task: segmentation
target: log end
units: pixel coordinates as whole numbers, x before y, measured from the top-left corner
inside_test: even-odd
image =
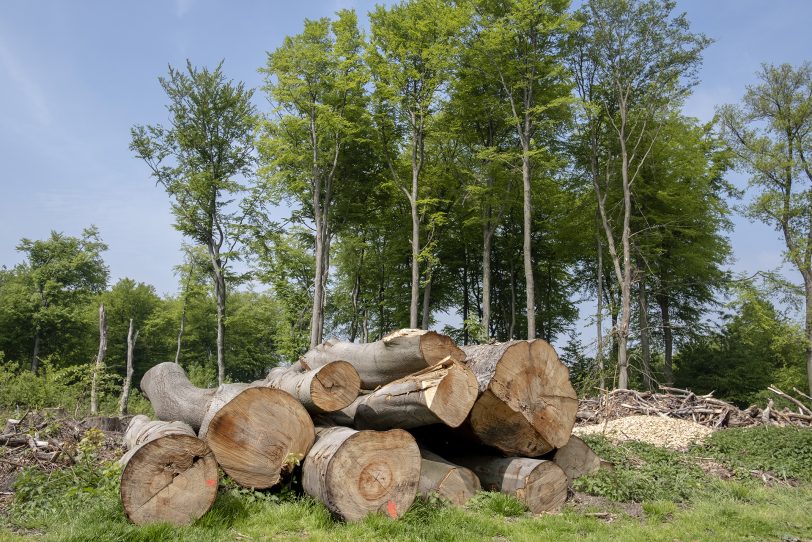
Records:
[[[478,440],[487,445],[498,449],[507,456],[514,456],[539,457],[553,450],[553,445],[544,438],[529,422],[523,413],[518,412],[509,405],[494,395],[492,390],[488,390],[479,397],[471,411],[469,421],[471,430]]]
[[[596,472],[601,468],[603,462],[601,460],[583,440],[573,434],[565,446],[556,450],[552,457],[552,461],[558,465],[565,473],[570,484],[573,480],[582,476]]]
[[[458,427],[464,422],[476,402],[479,390],[476,378],[472,371],[463,364],[458,362],[453,362],[447,367],[447,372],[438,386],[433,396],[427,398],[427,405],[437,416],[442,422],[450,427]]]
[[[446,461],[440,457],[420,449],[423,457],[421,465],[421,476],[418,491],[421,496],[426,498],[432,495],[437,495],[455,505],[460,506],[466,503],[481,487],[479,478],[469,469]]]
[[[278,483],[282,474],[293,468],[295,462],[304,458],[315,439],[315,430],[310,416],[301,404],[288,393],[276,389],[256,387],[242,391],[215,414],[208,426],[206,439],[222,469],[238,484],[244,487],[267,488]]]
[[[358,397],[361,387],[361,383],[359,375],[355,368],[349,363],[345,361],[335,361],[327,364],[317,371],[310,383],[310,398],[314,406],[322,412],[334,412],[346,408]]]
[[[566,475],[563,470],[554,463],[550,461],[539,460],[537,465],[527,477],[527,482],[524,488],[517,490],[517,498],[526,504],[531,512],[535,514],[546,512],[559,512],[566,501],[568,484]]]
[[[193,436],[180,434],[171,434],[148,442],[135,451],[128,461],[122,473],[120,488],[121,501],[127,517],[134,523],[139,525],[162,522],[178,525],[188,525],[198,519],[210,509],[216,497],[218,482],[218,468],[213,454],[205,442]]]
[[[448,357],[455,361],[462,362],[467,358],[465,354],[449,336],[432,331],[425,331],[420,337],[420,351],[428,366],[432,366],[444,360]]]

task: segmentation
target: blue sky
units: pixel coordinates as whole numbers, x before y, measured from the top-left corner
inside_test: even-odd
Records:
[[[165,98],[156,78],[166,72],[167,64],[182,65],[188,57],[195,64],[212,66],[224,58],[226,75],[256,88],[262,83],[257,69],[265,63],[266,52],[277,47],[285,36],[299,32],[304,18],[328,16],[341,7],[355,7],[363,17],[375,1],[331,0],[270,1],[142,0],[137,2],[4,0],[0,9],[0,264],[10,266],[22,260],[14,248],[22,237],[45,238],[52,229],[75,235],[91,223],[97,225],[110,248],[105,256],[113,282],[125,276],[155,285],[160,294],[177,290],[171,267],[179,263],[181,236],[173,229],[168,198],[149,178],[147,168],[128,151],[130,126],[165,121]],[[678,9],[687,12],[693,28],[717,40],[707,51],[699,85],[685,107],[686,113],[708,121],[716,105],[738,100],[762,62],[798,64],[812,57],[812,36],[807,27],[812,18],[812,2],[805,0],[679,0]],[[736,260],[733,269],[750,273],[780,266],[782,245],[775,231],[737,216],[732,237]],[[263,94],[256,93],[257,106],[268,111]],[[730,179],[743,187],[744,177],[733,174]]]

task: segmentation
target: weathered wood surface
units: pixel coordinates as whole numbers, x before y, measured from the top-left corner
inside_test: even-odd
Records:
[[[502,492],[514,496],[526,505],[532,513],[559,512],[567,498],[567,478],[563,470],[552,461],[526,458],[508,458],[484,456],[462,456],[451,459],[456,463],[471,469],[480,479],[483,489]]]
[[[199,427],[198,437],[205,439],[223,470],[237,483],[245,487],[266,488],[277,484],[283,475],[291,470],[296,460],[303,458],[314,441],[315,436],[313,423],[305,408],[291,395],[281,390],[264,387],[260,384],[225,384],[214,389],[195,388],[188,380],[182,368],[173,363],[163,363],[151,368],[145,375],[141,387],[159,418],[166,420],[179,420]]]
[[[570,383],[568,369],[559,359],[554,349],[545,341],[538,339],[529,341],[513,341],[490,345],[463,346],[469,368],[475,373],[478,382],[480,395],[471,411],[469,422],[473,433],[484,443],[497,448],[505,454],[537,457],[566,444],[575,422],[578,405],[577,397]]]
[[[198,519],[210,509],[216,497],[218,482],[218,467],[213,454],[204,441],[196,437],[191,427],[181,422],[150,421],[146,416],[138,415],[132,419],[124,437],[124,443],[129,451],[119,460],[123,466],[120,488],[121,501],[127,517],[134,523],[141,524],[165,522],[177,525],[187,525]]]
[[[318,414],[337,411],[347,407],[358,397],[361,387],[360,378],[354,367],[348,362],[341,360],[337,360],[307,371],[301,364],[295,364],[289,367],[280,367],[271,369],[269,376],[262,382],[265,386],[281,389],[297,398],[309,412]]]
[[[462,363],[447,358],[437,364],[397,380],[355,400],[350,406],[338,413],[333,418],[337,423],[354,426],[359,429],[372,429],[411,428],[440,423],[456,428],[465,420],[477,397],[477,383],[474,374]]]
[[[421,473],[418,494],[425,498],[433,495],[437,495],[455,505],[461,506],[467,502],[481,487],[480,481],[474,472],[469,469],[450,462],[424,448],[421,448]]]
[[[343,360],[353,365],[360,376],[362,389],[371,390],[440,362],[447,357],[457,361],[462,361],[466,358],[463,352],[450,337],[431,331],[412,329],[403,329],[392,333],[378,341],[363,344],[330,340],[305,353],[299,362],[304,368],[316,368],[332,361]]]
[[[415,441],[407,432],[397,429],[386,431],[358,431],[344,427],[319,427],[316,442],[306,457],[303,466],[302,477],[303,489],[309,495],[323,502],[332,513],[347,521],[356,521],[372,513],[381,512],[394,519],[403,515],[411,505],[415,498],[420,477],[421,462],[420,453]]]
[[[573,434],[565,446],[556,450],[552,455],[551,460],[559,466],[565,473],[570,485],[573,480],[585,475],[595,472],[601,468],[602,464],[601,460],[583,440]]]

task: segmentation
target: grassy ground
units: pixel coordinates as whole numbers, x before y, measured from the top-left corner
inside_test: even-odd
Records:
[[[462,510],[431,501],[418,503],[398,522],[376,515],[353,525],[335,521],[321,504],[291,493],[264,493],[223,486],[213,509],[192,527],[178,528],[162,525],[135,528],[125,520],[117,495],[117,469],[99,469],[88,461],[67,474],[46,476],[28,471],[18,482],[18,493],[7,514],[0,516],[0,540],[87,540],[196,540],[453,541],[533,541],[544,540],[681,541],[812,540],[812,431],[759,429],[740,432],[725,431],[707,445],[682,454],[635,443],[616,446],[600,439],[592,439],[592,445],[616,464],[616,468],[578,481],[576,497],[560,515],[528,516],[519,502],[500,494],[481,493]]]

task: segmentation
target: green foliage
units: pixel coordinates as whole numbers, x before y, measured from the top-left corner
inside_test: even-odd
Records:
[[[601,469],[596,473],[574,480],[574,486],[576,490],[602,496],[617,501],[669,500],[679,502],[689,500],[711,489],[714,481],[699,468],[694,461],[682,454],[639,442],[628,442],[615,446],[601,436],[589,436],[584,439],[602,459],[614,463],[614,469]]]
[[[524,504],[514,497],[498,492],[479,492],[468,501],[467,506],[473,510],[505,517],[514,517],[523,515],[527,512],[527,508]]]
[[[767,426],[769,427],[733,428],[715,432],[694,453],[714,457],[738,469],[766,471],[782,479],[791,479],[812,482],[812,431],[801,428]]]

